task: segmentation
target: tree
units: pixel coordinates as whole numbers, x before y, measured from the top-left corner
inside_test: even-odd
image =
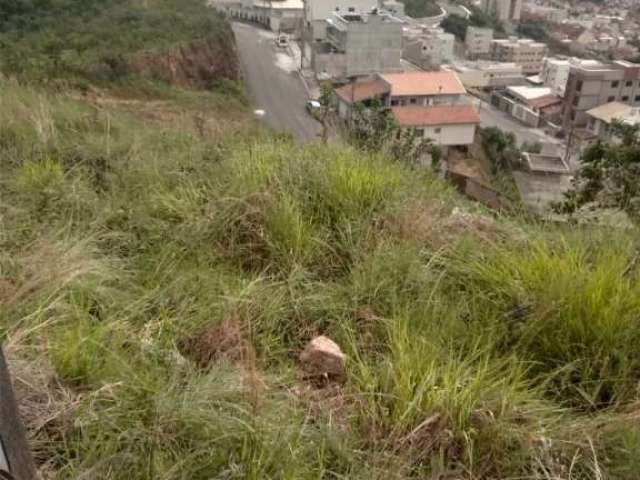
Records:
[[[330,82],[326,82],[321,85],[321,94],[319,100],[321,106],[320,111],[317,117],[322,126],[321,138],[325,145],[328,141],[329,131],[331,116],[330,117],[333,94],[333,90]]]
[[[573,214],[581,207],[589,203],[600,208],[612,208],[619,209],[627,213],[632,220],[636,221],[640,220],[640,125],[630,125],[614,121],[610,128],[613,141],[609,143],[598,143],[588,148],[581,157],[581,167],[573,182],[572,188],[565,195],[565,200],[554,207],[557,212]]]
[[[521,147],[521,151],[524,152],[539,154],[542,150],[542,145],[540,142],[536,141],[528,142],[526,141],[522,143]]]
[[[538,22],[523,22],[518,25],[517,29],[517,33],[524,37],[530,38],[537,41],[546,41],[547,35],[544,23]]]
[[[440,8],[434,0],[404,0],[406,14],[414,18],[420,18],[438,15],[440,12]]]
[[[467,26],[469,25],[469,21],[461,16],[452,14],[443,19],[440,26],[447,32],[453,34],[458,40],[463,41],[465,40]]]
[[[511,132],[506,133],[497,127],[487,127],[480,130],[483,147],[489,153],[492,165],[492,169],[496,172],[500,169],[507,168],[509,161],[513,158],[517,156],[519,152],[516,145],[516,136]]]
[[[385,107],[380,101],[376,100],[367,106],[358,103],[354,108],[351,117],[346,126],[346,136],[348,143],[361,150],[372,152],[382,152],[397,160],[412,164],[418,164],[424,155],[428,153],[432,158],[432,165],[438,165],[441,157],[441,152],[438,146],[433,144],[431,140],[420,135],[418,130],[410,128],[403,128],[399,126],[393,117],[391,110]]]

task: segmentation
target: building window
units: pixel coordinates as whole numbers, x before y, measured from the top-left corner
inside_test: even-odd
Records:
[[[632,86],[633,85],[633,81],[626,81],[625,86],[628,87]]]
[[[392,105],[390,106],[398,106],[398,100],[391,100],[390,104]]]
[[[636,95],[634,101],[636,102],[640,101],[640,95]]]
[[[419,137],[424,137],[424,129],[420,128],[416,128],[415,131],[416,136]]]
[[[415,105],[417,101],[415,98],[411,98],[409,101],[409,102],[411,105]]]
[[[621,100],[624,102],[628,101],[629,100],[629,96],[622,96]]]
[[[611,83],[611,87],[613,88],[617,88],[619,85],[619,81],[612,81]]]
[[[610,96],[607,98],[607,102],[611,102],[615,101],[615,96]]]
[[[441,133],[441,129],[440,127],[436,127],[435,129],[434,127],[434,133]]]

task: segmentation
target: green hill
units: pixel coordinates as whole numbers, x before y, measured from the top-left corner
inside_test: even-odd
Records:
[[[638,418],[640,282],[636,231],[610,231],[545,224],[490,213],[468,203],[432,174],[342,146],[296,145],[286,137],[266,131],[248,119],[241,95],[224,90],[194,92],[141,76],[124,88],[118,79],[104,84],[86,75],[87,93],[27,85],[27,78],[0,82],[0,318],[22,411],[39,468],[46,478],[75,479],[427,479],[636,479],[640,449]],[[336,341],[348,357],[345,382],[313,382],[303,377],[298,356],[307,341],[320,333]],[[221,116],[236,123],[222,129]],[[223,110],[222,97],[236,100]]]

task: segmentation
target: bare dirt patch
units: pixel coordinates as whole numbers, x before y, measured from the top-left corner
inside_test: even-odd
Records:
[[[193,334],[180,339],[177,343],[177,348],[182,355],[192,361],[201,368],[205,369],[209,367],[214,363],[223,360],[238,362],[243,361],[246,357],[248,349],[247,342],[244,340],[242,331],[238,322],[234,320],[226,320],[220,324],[212,326],[207,326],[197,331]]]

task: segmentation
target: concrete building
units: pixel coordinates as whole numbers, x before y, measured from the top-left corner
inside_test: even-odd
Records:
[[[385,12],[372,9],[369,13],[363,14],[334,12],[333,17],[327,20],[326,37],[325,42],[317,42],[313,45],[312,56],[312,67],[317,75],[324,75],[334,78],[343,78],[369,75],[380,72],[399,72],[403,70],[400,62],[402,51],[402,21]]]
[[[254,8],[258,17],[258,21],[266,26],[271,30],[275,32],[284,32],[299,35],[301,31],[303,18],[303,0],[254,0]]]
[[[600,62],[593,60],[587,60],[574,57],[569,58],[565,57],[546,57],[543,61],[542,69],[539,75],[540,79],[544,85],[550,87],[555,95],[564,96],[564,94],[568,79],[571,66],[578,66],[582,65],[587,66],[598,66]]]
[[[309,42],[325,40],[326,34],[327,20],[332,18],[335,12],[342,13],[350,13],[369,12],[371,9],[379,6],[377,0],[304,0],[304,10],[303,14],[304,20],[304,28],[305,40]]]
[[[583,127],[589,122],[587,111],[604,104],[614,102],[618,102],[632,106],[640,106],[640,64],[623,61],[616,61],[610,64],[603,64],[571,65],[564,98],[563,109],[563,125],[566,131],[570,130],[574,127]]]
[[[348,119],[355,104],[362,103],[366,105],[375,99],[390,109],[396,122],[402,127],[415,129],[421,135],[444,147],[467,145],[473,143],[476,128],[480,121],[479,115],[466,99],[466,90],[454,72],[442,71],[438,72],[420,72],[376,75],[373,80],[351,83],[335,90],[338,106],[338,115],[344,119]]]
[[[526,79],[522,72],[522,66],[512,63],[499,63],[486,61],[454,63],[444,69],[455,71],[460,80],[466,88],[493,89],[516,85],[522,85],[526,83]]]
[[[620,102],[611,102],[587,111],[588,121],[586,129],[595,136],[598,140],[606,142],[615,142],[620,140],[613,136],[610,128],[613,121],[618,121],[628,125],[640,125],[640,108],[631,106]]]
[[[281,32],[288,33],[296,37],[301,36],[303,21],[303,0],[213,0],[210,4],[214,8],[230,17],[259,23],[275,32]]]
[[[548,6],[538,5],[534,3],[525,3],[522,7],[522,16],[530,20],[540,20],[551,23],[561,23],[569,17],[569,12],[567,8],[561,7]]]
[[[543,84],[551,89],[553,93],[562,96],[564,93],[569,74],[570,66],[570,60],[563,58],[546,57],[543,61],[542,68],[539,77]]]
[[[403,31],[403,50],[402,54],[403,58],[420,67],[426,70],[438,70],[443,62],[450,62],[454,57],[454,50],[455,38],[453,34],[448,33],[441,29],[437,28],[430,28],[421,26],[413,27],[404,26]]]
[[[522,39],[512,36],[507,39],[494,39],[492,42],[492,59],[501,62],[511,62],[522,66],[524,75],[532,75],[540,72],[542,67],[542,62],[547,52],[547,47],[544,43],[536,42],[530,39]]]
[[[487,28],[468,26],[466,30],[465,43],[465,52],[468,59],[488,58],[491,52],[491,45],[493,38],[493,28]]]
[[[558,124],[560,120],[560,116],[562,109],[562,99],[552,94],[551,88],[545,87],[510,86],[503,90],[493,92],[491,98],[492,105],[509,114],[523,123],[533,128],[545,127],[548,123]]]
[[[481,8],[485,13],[494,17],[498,20],[504,22],[516,22],[520,20],[522,5],[522,0],[481,0]]]

